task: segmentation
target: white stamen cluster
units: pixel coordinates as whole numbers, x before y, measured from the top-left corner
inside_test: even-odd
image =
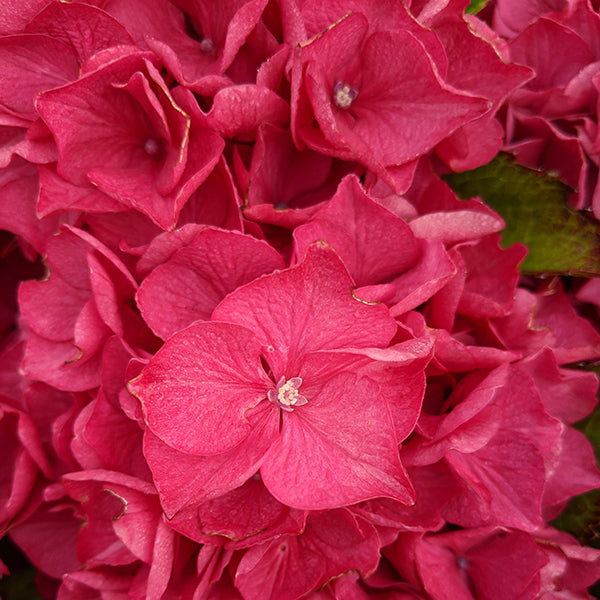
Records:
[[[339,81],[334,85],[333,94],[334,101],[337,107],[344,109],[348,108],[357,97],[358,95],[358,90],[343,82]]]
[[[301,406],[307,403],[307,399],[298,392],[298,389],[302,383],[302,379],[298,377],[294,377],[288,380],[285,379],[285,376],[282,376],[275,389],[270,390],[268,393],[268,399],[281,408],[289,412],[293,411],[295,406]]]

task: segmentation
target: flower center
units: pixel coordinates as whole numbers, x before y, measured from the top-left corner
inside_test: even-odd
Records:
[[[285,411],[292,412],[296,406],[301,406],[308,403],[307,399],[298,392],[298,389],[302,383],[302,379],[298,377],[293,377],[287,381],[283,375],[277,384],[276,388],[268,391],[268,399],[272,402],[277,405]]]
[[[213,40],[207,37],[204,37],[200,42],[200,47],[201,51],[205,54],[214,54],[216,49],[215,42],[214,44]]]
[[[338,81],[333,88],[333,96],[336,106],[343,109],[347,109],[358,96],[358,90],[343,82]]]
[[[162,147],[162,143],[158,140],[154,138],[148,138],[145,142],[143,148],[146,153],[147,154],[152,157],[155,157],[161,154],[163,149]]]

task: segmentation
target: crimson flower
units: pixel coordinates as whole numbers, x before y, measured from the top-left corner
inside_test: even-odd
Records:
[[[146,422],[145,453],[166,511],[171,516],[184,507],[217,496],[241,485],[259,470],[266,487],[279,501],[294,508],[319,509],[343,507],[372,497],[387,496],[408,504],[414,501],[413,490],[398,457],[398,443],[410,433],[418,416],[424,388],[424,365],[430,356],[431,342],[413,340],[387,348],[396,332],[396,325],[384,305],[368,305],[352,297],[353,282],[336,254],[324,244],[311,245],[302,264],[265,276],[237,289],[217,306],[210,321],[193,324],[170,337],[129,388],[141,400]]]

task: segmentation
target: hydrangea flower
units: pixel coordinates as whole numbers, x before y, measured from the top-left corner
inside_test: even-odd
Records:
[[[577,424],[596,411],[598,378],[588,367],[600,358],[598,279],[523,275],[526,246],[503,244],[504,219],[478,198],[459,200],[443,176],[484,166],[503,146],[527,164],[554,171],[576,189],[575,206],[595,208],[598,3],[494,0],[474,17],[466,0],[228,0],[218,7],[203,0],[5,0],[0,8],[0,234],[0,530],[4,548],[18,548],[38,571],[34,585],[45,599],[143,600],[590,599],[587,588],[600,577],[600,552],[552,526],[574,496],[600,487],[594,449]],[[0,577],[19,578],[9,553],[0,557]]]

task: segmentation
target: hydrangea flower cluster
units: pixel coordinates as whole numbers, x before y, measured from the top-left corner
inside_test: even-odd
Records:
[[[0,9],[0,156],[2,283],[0,317],[0,528],[38,569],[37,587],[46,598],[132,600],[533,600],[585,599],[600,574],[600,553],[549,525],[572,497],[600,486],[593,448],[573,425],[594,411],[598,384],[595,374],[566,366],[600,357],[598,322],[576,310],[584,302],[600,309],[597,279],[582,287],[577,298],[557,280],[519,279],[525,246],[500,247],[501,217],[478,199],[460,200],[439,176],[484,165],[505,147],[525,161],[557,170],[579,187],[579,206],[599,206],[587,183],[595,178],[598,12],[586,1],[527,3],[496,0],[486,21],[465,14],[467,0],[229,0],[217,4],[204,0],[5,0]],[[547,55],[545,44],[563,43],[564,53]]]
[[[511,95],[506,112],[506,149],[514,153],[523,164],[555,173],[575,190],[572,200],[574,208],[591,209],[596,218],[600,218],[600,186],[598,180],[600,161],[600,141],[598,137],[598,92],[600,84],[600,21],[597,10],[589,2],[536,1],[522,6],[511,0],[500,2],[494,14],[495,31],[507,38],[506,52],[517,62],[532,66],[536,76]],[[555,47],[565,48],[565,52],[552,52]]]

